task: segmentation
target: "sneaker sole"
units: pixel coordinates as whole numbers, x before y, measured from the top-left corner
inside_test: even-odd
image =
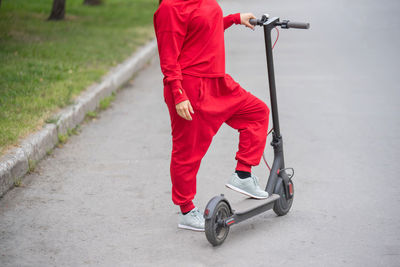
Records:
[[[252,198],[259,199],[265,199],[269,197],[269,195],[268,195],[264,197],[256,196],[249,193],[245,191],[230,184],[225,184],[226,187],[230,189],[243,194]]]
[[[200,232],[204,232],[205,230],[206,229],[196,228],[190,226],[179,224],[178,223],[178,228],[190,230]]]

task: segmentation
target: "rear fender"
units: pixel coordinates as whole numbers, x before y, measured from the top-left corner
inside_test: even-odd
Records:
[[[228,201],[224,196],[222,193],[221,195],[213,197],[208,203],[205,209],[204,214],[204,219],[211,219],[212,216],[217,205],[222,201],[226,202],[227,206],[228,205],[230,212],[231,216],[232,214],[232,209]]]

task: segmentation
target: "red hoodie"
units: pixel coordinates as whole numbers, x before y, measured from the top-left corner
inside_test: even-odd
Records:
[[[164,85],[169,85],[171,89],[176,104],[188,99],[181,83],[182,79],[182,74],[186,74],[199,77],[224,77],[225,73],[225,59],[224,36],[224,30],[234,24],[240,24],[240,13],[235,14],[223,17],[221,8],[215,0],[163,0],[161,4],[154,15],[154,24],[158,45],[161,69],[164,75]]]

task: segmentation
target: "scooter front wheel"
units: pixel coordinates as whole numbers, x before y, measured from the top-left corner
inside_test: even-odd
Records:
[[[225,201],[221,201],[217,203],[217,204],[210,219],[205,219],[205,233],[208,240],[213,246],[217,246],[222,244],[225,240],[229,232],[229,227],[224,223],[225,219],[229,217],[231,213],[230,208]]]

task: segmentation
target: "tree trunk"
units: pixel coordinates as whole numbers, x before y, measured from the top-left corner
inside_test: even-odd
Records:
[[[48,19],[49,20],[63,20],[65,15],[65,0],[53,0],[53,5],[51,14]]]
[[[86,5],[100,5],[102,4],[102,0],[84,0],[83,4]]]

